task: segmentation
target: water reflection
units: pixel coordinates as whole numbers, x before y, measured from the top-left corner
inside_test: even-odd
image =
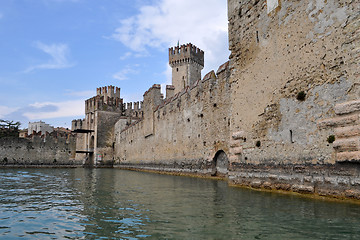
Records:
[[[291,196],[258,192],[228,187],[226,182],[220,181],[132,172],[113,169],[0,169],[0,239],[22,238],[27,239],[153,239],[351,239],[357,239],[360,235],[360,206],[348,204],[319,201]]]

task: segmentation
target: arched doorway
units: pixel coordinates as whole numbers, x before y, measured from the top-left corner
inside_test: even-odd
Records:
[[[213,168],[212,175],[215,176],[223,176],[227,175],[228,172],[229,162],[228,158],[226,154],[223,150],[219,150],[215,155],[215,156],[213,160]]]

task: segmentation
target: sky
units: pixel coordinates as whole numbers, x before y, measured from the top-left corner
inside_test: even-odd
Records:
[[[71,128],[71,120],[84,118],[85,111],[84,101],[96,95],[96,88],[111,85],[121,87],[121,97],[126,102],[143,100],[143,94],[154,84],[171,84],[171,69],[168,64],[168,48],[190,42],[205,51],[205,65],[202,76],[212,70],[217,70],[220,65],[227,61],[229,57],[227,27],[227,1],[223,0],[20,0],[0,0],[0,119],[22,122],[22,128],[27,128],[28,122],[43,121],[57,127]]]

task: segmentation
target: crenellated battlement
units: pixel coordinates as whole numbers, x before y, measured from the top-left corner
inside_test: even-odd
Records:
[[[174,93],[180,91],[188,86],[192,86],[197,80],[201,79],[201,71],[204,66],[204,52],[195,46],[190,43],[183,45],[169,48],[169,64],[172,68],[172,84],[174,87]]]
[[[75,119],[73,120],[72,121],[72,125],[71,130],[73,131],[79,129],[83,129],[84,125],[84,119]]]
[[[143,106],[143,101],[136,101],[138,102],[133,102],[123,103],[123,109],[126,110],[141,110],[142,104]]]
[[[105,94],[103,95],[98,95],[89,99],[85,101],[85,113],[93,112],[96,110],[107,111],[118,112],[122,112],[123,101],[124,100],[118,97],[112,97],[108,95],[110,94]]]
[[[151,92],[156,91],[156,92],[160,91],[161,87],[161,85],[159,84],[153,84],[153,86],[146,91],[143,96],[145,97],[145,96]]]
[[[106,100],[107,97],[114,98],[120,98],[120,89],[119,87],[115,87],[111,85],[109,86],[101,87],[97,88],[97,95],[100,96],[104,96]]]
[[[143,112],[142,108],[143,104],[143,101],[138,101],[136,102],[132,102],[124,103],[123,106],[123,114],[128,117],[137,118],[142,118],[143,116]]]
[[[170,48],[169,49],[169,63],[171,67],[174,67],[183,63],[190,63],[194,62],[202,66],[203,68],[204,64],[204,51],[195,46],[190,43],[179,46]]]
[[[191,91],[211,92],[213,89],[219,87],[219,82],[217,81],[223,81],[228,82],[230,74],[229,69],[229,62],[226,62],[220,66],[216,72],[213,70],[206,74],[202,80],[199,79],[199,80],[194,83],[191,87],[189,86],[185,88],[181,91],[170,97],[167,97],[161,104],[157,106],[156,110],[162,108],[166,105],[173,102],[185,94],[190,92]],[[171,89],[173,89],[173,86],[169,85],[166,86],[170,88]],[[209,81],[210,81],[214,84],[205,84]],[[186,101],[192,101],[192,100],[196,101],[196,99],[189,99]]]

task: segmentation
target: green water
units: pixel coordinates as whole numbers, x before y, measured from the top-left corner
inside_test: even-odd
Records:
[[[171,176],[126,171],[114,169],[0,169],[0,239],[360,239],[360,205],[330,202],[301,198],[294,196],[257,192],[227,186],[227,182],[212,180]]]

